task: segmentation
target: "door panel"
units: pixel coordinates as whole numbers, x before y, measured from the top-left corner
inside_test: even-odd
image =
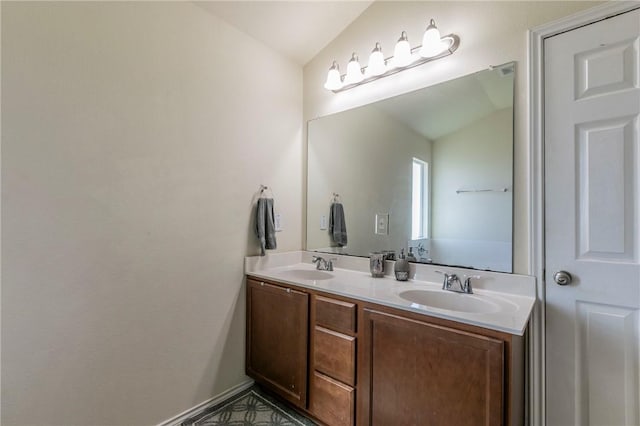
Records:
[[[640,397],[638,390],[638,367],[637,358],[638,310],[593,303],[577,302],[577,315],[579,319],[577,334],[577,342],[578,354],[577,358],[578,382],[576,399],[581,410],[577,411],[576,424],[613,425],[636,424],[637,408]],[[616,389],[623,392],[611,392]],[[629,423],[624,421],[630,419]]]
[[[640,425],[639,348],[640,270],[639,264],[640,221],[640,171],[638,166],[640,153],[640,89],[639,81],[640,11],[636,10],[545,39],[545,249],[547,425]],[[554,272],[566,270],[574,277],[570,285],[558,285],[554,280]]]
[[[634,155],[634,141],[638,140],[637,130],[638,122],[637,117],[628,116],[619,118],[577,124],[577,165],[578,239],[579,257],[584,260],[613,260],[635,262],[636,256],[637,227],[634,222],[636,206],[638,202],[634,193],[634,176],[637,176],[637,162]]]
[[[637,57],[638,45],[638,39],[633,36],[619,42],[601,46],[576,54],[576,100],[627,89],[632,89],[638,86],[638,76],[636,71],[638,67]]]

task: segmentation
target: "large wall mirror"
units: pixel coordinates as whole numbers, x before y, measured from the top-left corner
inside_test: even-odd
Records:
[[[308,128],[307,250],[367,257],[371,252],[410,250],[416,262],[422,262],[512,273],[513,152],[513,96],[515,64],[510,63],[416,91],[310,121]],[[340,214],[332,224],[331,211],[333,202],[341,203],[346,231],[346,245],[339,234]]]

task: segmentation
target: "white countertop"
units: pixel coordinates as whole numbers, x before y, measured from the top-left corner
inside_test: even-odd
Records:
[[[316,253],[306,252],[273,253],[263,257],[247,257],[245,263],[245,273],[253,277],[271,280],[361,300],[459,322],[518,335],[523,335],[535,302],[535,278],[527,276],[430,265],[412,264],[411,280],[403,282],[397,281],[390,275],[380,278],[373,278],[368,271],[368,259],[343,256],[321,255],[326,258],[336,258],[334,269],[329,279],[315,280],[301,278],[291,271],[316,270],[310,259]],[[487,312],[467,312],[443,309],[421,304],[404,298],[399,295],[407,290],[426,290],[432,295],[452,298],[468,298],[464,301],[478,302],[482,307],[485,302],[491,307]],[[442,277],[436,273],[436,269],[461,275],[480,275],[479,279],[473,281],[473,295],[460,294],[442,290]],[[386,273],[393,272],[393,262],[387,262]]]

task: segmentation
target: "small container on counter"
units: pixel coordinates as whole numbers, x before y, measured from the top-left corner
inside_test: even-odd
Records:
[[[395,261],[394,270],[396,280],[401,281],[407,281],[409,277],[410,271],[410,267],[409,263],[404,254],[404,249],[401,249],[400,255],[399,255],[397,260]]]
[[[385,257],[386,259],[385,253],[379,252],[370,253],[370,270],[372,277],[384,277],[384,273]]]

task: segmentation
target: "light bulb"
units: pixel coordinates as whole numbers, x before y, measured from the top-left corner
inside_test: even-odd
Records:
[[[429,24],[424,34],[423,39],[422,46],[420,50],[420,56],[425,57],[431,57],[436,56],[444,51],[448,47],[446,43],[442,42],[441,38],[440,33],[433,19],[431,19]]]
[[[376,76],[386,73],[386,68],[385,61],[384,57],[382,53],[380,43],[376,43],[376,44],[370,56],[368,65],[365,71],[367,75]]]
[[[329,70],[327,75],[327,79],[324,85],[325,89],[330,90],[337,90],[342,87],[342,83],[338,65],[336,61],[333,61],[333,63]]]
[[[413,60],[411,52],[411,48],[405,31],[403,31],[400,38],[397,43],[394,50],[393,63],[393,67],[403,67],[409,65]]]
[[[347,85],[361,82],[364,78],[356,53],[352,53],[352,57],[347,66],[347,72],[345,77],[344,84]]]

